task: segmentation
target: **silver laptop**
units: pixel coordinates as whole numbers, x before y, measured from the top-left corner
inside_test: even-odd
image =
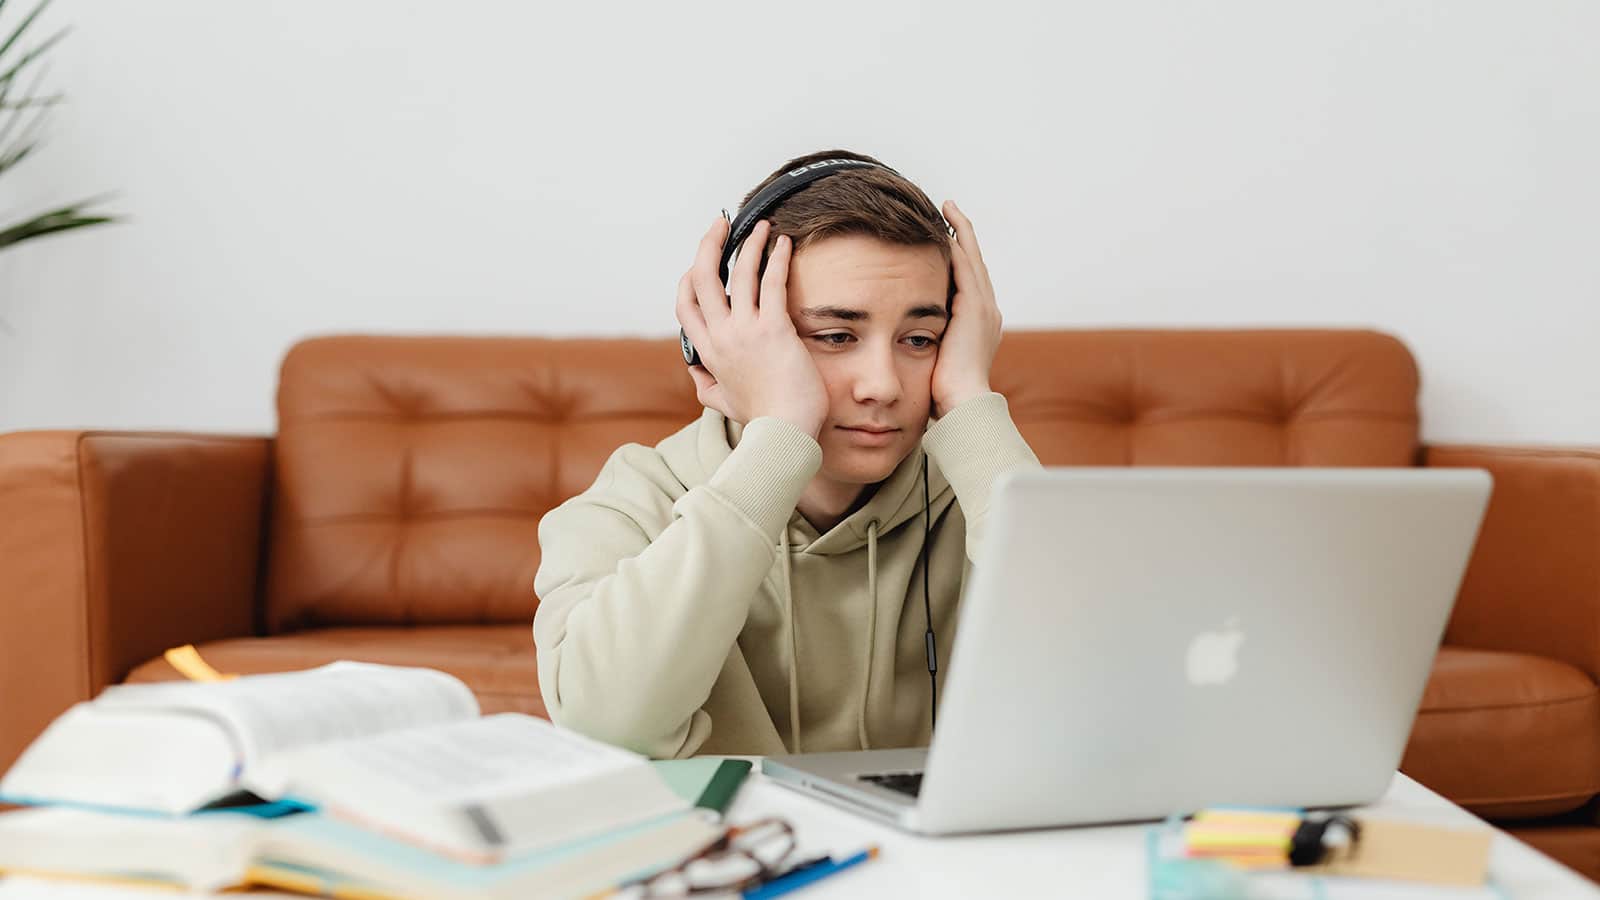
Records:
[[[762,771],[783,784],[917,832],[932,834],[1155,819],[1222,804],[1317,807],[1363,804],[1381,797],[1398,765],[1487,503],[1492,479],[1477,469],[1255,469],[1055,468],[1010,474],[996,486],[986,535],[963,598],[930,748],[768,757]]]

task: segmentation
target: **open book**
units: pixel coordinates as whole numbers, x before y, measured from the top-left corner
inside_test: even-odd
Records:
[[[550,848],[689,808],[639,755],[583,737],[531,716],[508,714],[481,717],[473,693],[458,679],[436,670],[341,662],[314,669],[218,681],[115,686],[62,714],[26,751],[0,782],[0,800],[26,805],[62,804],[176,815],[229,805],[245,792],[267,800],[287,799],[310,805],[328,815],[469,862],[489,863]]]

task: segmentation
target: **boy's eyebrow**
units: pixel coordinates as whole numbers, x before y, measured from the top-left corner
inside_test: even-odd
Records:
[[[868,311],[838,306],[806,307],[799,312],[804,317],[810,319],[835,319],[847,321],[866,321],[871,318]],[[914,307],[907,311],[906,319],[927,318],[948,319],[948,314],[942,305],[929,304]]]

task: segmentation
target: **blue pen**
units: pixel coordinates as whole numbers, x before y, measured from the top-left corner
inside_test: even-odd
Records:
[[[872,846],[852,856],[837,862],[824,862],[795,871],[744,893],[743,900],[770,900],[815,882],[821,879],[877,856],[879,852],[878,846]]]

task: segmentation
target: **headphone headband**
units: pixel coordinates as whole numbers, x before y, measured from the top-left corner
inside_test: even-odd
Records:
[[[783,173],[742,207],[733,221],[729,236],[722,248],[719,269],[719,279],[726,287],[730,260],[757,223],[786,198],[814,181],[845,170],[870,168],[881,169],[899,174],[889,167],[865,161],[843,158],[817,161]]]

